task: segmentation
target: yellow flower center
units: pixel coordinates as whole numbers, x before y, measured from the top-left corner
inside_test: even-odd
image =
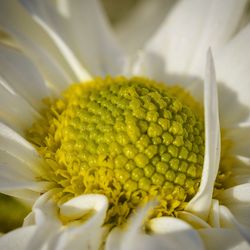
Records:
[[[54,198],[60,203],[80,194],[98,193],[106,195],[109,200],[109,209],[107,214],[106,223],[112,226],[124,223],[135,208],[153,198],[159,199],[159,204],[154,210],[152,216],[173,215],[179,210],[183,210],[187,202],[195,195],[198,190],[201,177],[204,155],[204,126],[202,108],[189,94],[179,87],[170,87],[142,78],[135,78],[129,79],[121,77],[109,78],[103,79],[96,79],[90,82],[71,85],[63,94],[61,98],[48,102],[48,107],[44,112],[43,119],[34,123],[27,133],[28,139],[36,145],[38,151],[47,163],[47,168],[39,178],[52,182],[58,191]]]

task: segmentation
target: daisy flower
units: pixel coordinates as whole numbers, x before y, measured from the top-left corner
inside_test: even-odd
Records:
[[[138,26],[127,25],[125,37],[123,28],[117,30],[122,47],[118,44],[98,1],[64,0],[56,1],[20,0],[21,4],[16,1],[2,1],[0,12],[0,25],[17,40],[18,48],[0,45],[0,100],[1,104],[0,143],[0,192],[23,199],[33,204],[32,211],[25,219],[22,227],[0,237],[0,249],[231,249],[249,249],[250,237],[250,208],[249,111],[249,74],[250,66],[249,56],[250,25],[243,23],[247,1],[185,0],[173,4],[158,28],[152,19],[151,36]],[[138,21],[144,18],[137,12]],[[137,35],[134,40],[132,34],[136,31]]]

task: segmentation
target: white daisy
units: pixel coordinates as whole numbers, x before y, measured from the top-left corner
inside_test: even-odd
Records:
[[[5,235],[0,238],[0,248],[5,249],[170,249],[182,249],[186,247],[193,249],[249,249],[250,236],[249,155],[249,111],[250,105],[248,96],[249,82],[248,73],[250,68],[249,53],[250,26],[239,29],[247,1],[200,1],[196,0],[180,1],[173,7],[160,27],[148,41],[136,41],[128,48],[129,56],[122,52],[112,35],[102,10],[97,1],[55,1],[21,0],[22,4],[29,11],[30,15],[15,1],[1,2],[0,23],[17,41],[23,52],[0,45],[0,100],[1,104],[0,143],[1,162],[0,191],[34,203],[32,213],[25,219],[24,226]],[[210,51],[206,54],[209,47],[213,48],[219,89],[218,96],[213,59]],[[201,106],[194,99],[204,104],[204,130]],[[155,81],[167,82],[168,86],[159,85]],[[84,84],[68,86],[76,81]],[[132,78],[115,77],[122,74]],[[172,87],[176,82],[183,87]],[[47,98],[46,106],[42,101]],[[202,94],[204,81],[204,99]],[[185,90],[191,91],[191,97]],[[134,38],[127,35],[128,40]],[[61,92],[66,89],[62,97]]]

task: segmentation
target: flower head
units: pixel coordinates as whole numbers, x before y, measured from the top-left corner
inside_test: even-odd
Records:
[[[226,244],[223,237],[230,236],[232,240],[228,242],[228,247],[237,243],[239,247],[247,247],[249,240],[249,217],[247,213],[249,206],[249,141],[247,137],[249,113],[248,80],[249,61],[243,55],[247,52],[250,30],[249,25],[235,35],[247,1],[231,2],[224,12],[226,1],[181,1],[176,4],[152,37],[142,45],[138,43],[128,54],[124,53],[115,40],[97,1],[23,1],[22,5],[30,12],[31,16],[15,1],[4,3],[0,14],[0,24],[16,38],[22,52],[0,45],[1,76],[0,81],[0,93],[2,105],[0,131],[1,167],[0,180],[0,192],[28,200],[34,204],[32,211],[25,220],[24,226],[0,238],[0,247],[10,247],[26,234],[21,247],[31,249],[99,249],[148,249],[173,247],[181,250],[187,244],[193,249],[214,248],[214,238],[221,244]],[[214,62],[210,48],[214,51],[217,76],[220,83],[216,83]],[[142,49],[135,53],[136,46]],[[236,67],[240,61],[242,67]]]

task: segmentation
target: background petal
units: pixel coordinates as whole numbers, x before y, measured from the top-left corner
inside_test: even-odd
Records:
[[[79,80],[86,80],[87,76],[87,73],[84,67],[93,75],[97,75],[118,74],[122,72],[122,66],[124,62],[123,54],[113,38],[105,16],[104,15],[101,7],[96,0],[90,1],[91,0],[85,1],[78,0],[72,1],[64,0],[53,2],[48,0],[44,1],[40,1],[20,0],[23,4],[30,12],[34,18],[48,33],[54,41],[63,55],[69,60]]]

